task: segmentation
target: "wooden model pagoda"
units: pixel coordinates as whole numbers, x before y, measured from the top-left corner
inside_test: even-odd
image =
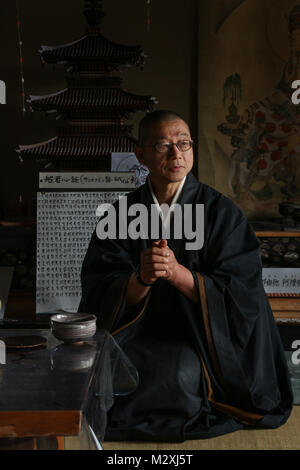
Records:
[[[85,36],[74,42],[58,46],[41,46],[39,52],[44,63],[51,64],[61,64],[65,66],[67,87],[55,93],[42,96],[30,96],[27,101],[32,111],[54,112],[61,118],[57,127],[57,135],[52,139],[32,145],[20,145],[17,151],[21,161],[32,160],[50,163],[57,169],[95,169],[101,171],[111,171],[111,152],[133,152],[135,140],[132,134],[132,126],[125,123],[133,113],[139,111],[151,111],[156,102],[154,97],[137,95],[124,91],[121,87],[122,81],[117,67],[124,65],[144,66],[145,54],[139,46],[125,46],[110,41],[101,34],[101,23],[104,16],[102,0],[85,0],[84,12],[88,24]]]

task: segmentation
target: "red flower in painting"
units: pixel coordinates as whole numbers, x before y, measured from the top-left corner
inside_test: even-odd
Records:
[[[288,145],[288,142],[286,141],[280,141],[282,142],[278,142],[278,147],[284,147]]]
[[[267,166],[267,164],[266,160],[262,159],[261,158],[259,164],[260,170],[264,170]]]
[[[283,131],[283,132],[287,133],[291,132],[291,128],[290,126],[286,124],[282,124],[281,127]]]
[[[268,147],[266,143],[262,142],[264,143],[261,143],[260,147],[262,151],[263,150],[265,152],[269,151],[268,150]]]
[[[255,115],[255,119],[260,121],[264,121],[265,119],[265,113],[261,112],[262,111],[257,111]]]
[[[275,140],[272,136],[268,136],[267,135],[266,140],[269,144],[271,144],[275,142]]]
[[[282,158],[282,154],[280,150],[277,150],[271,153],[271,159],[274,161],[280,160]]]
[[[276,125],[275,124],[271,122],[267,122],[266,125],[266,131],[269,133],[271,133],[275,131],[276,127]]]
[[[275,111],[272,115],[272,118],[277,121],[279,121],[281,118],[280,114],[276,112]]]

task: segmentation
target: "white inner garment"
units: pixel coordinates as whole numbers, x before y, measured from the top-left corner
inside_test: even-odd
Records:
[[[162,221],[165,231],[169,226],[170,222],[172,213],[173,213],[174,207],[181,193],[184,184],[186,179],[186,175],[181,182],[173,198],[170,207],[166,204],[165,204],[161,206],[160,205],[154,193],[153,187],[152,185],[149,176],[148,179],[149,186],[153,199],[153,200],[157,208],[162,219]]]

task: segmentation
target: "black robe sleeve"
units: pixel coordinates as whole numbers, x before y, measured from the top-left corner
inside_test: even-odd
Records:
[[[137,268],[127,250],[126,242],[122,243],[114,240],[99,240],[95,230],[92,236],[86,256],[83,263],[81,273],[82,295],[79,307],[80,312],[94,313],[97,317],[97,323],[99,327],[104,328],[111,331],[115,324],[118,323],[118,318],[123,315],[126,309],[126,290],[128,281],[130,276]]]

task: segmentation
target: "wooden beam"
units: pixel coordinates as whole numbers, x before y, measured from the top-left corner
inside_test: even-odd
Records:
[[[284,231],[256,231],[255,233],[257,237],[281,237],[279,238],[288,237],[300,237],[300,232],[298,231],[282,232]]]

